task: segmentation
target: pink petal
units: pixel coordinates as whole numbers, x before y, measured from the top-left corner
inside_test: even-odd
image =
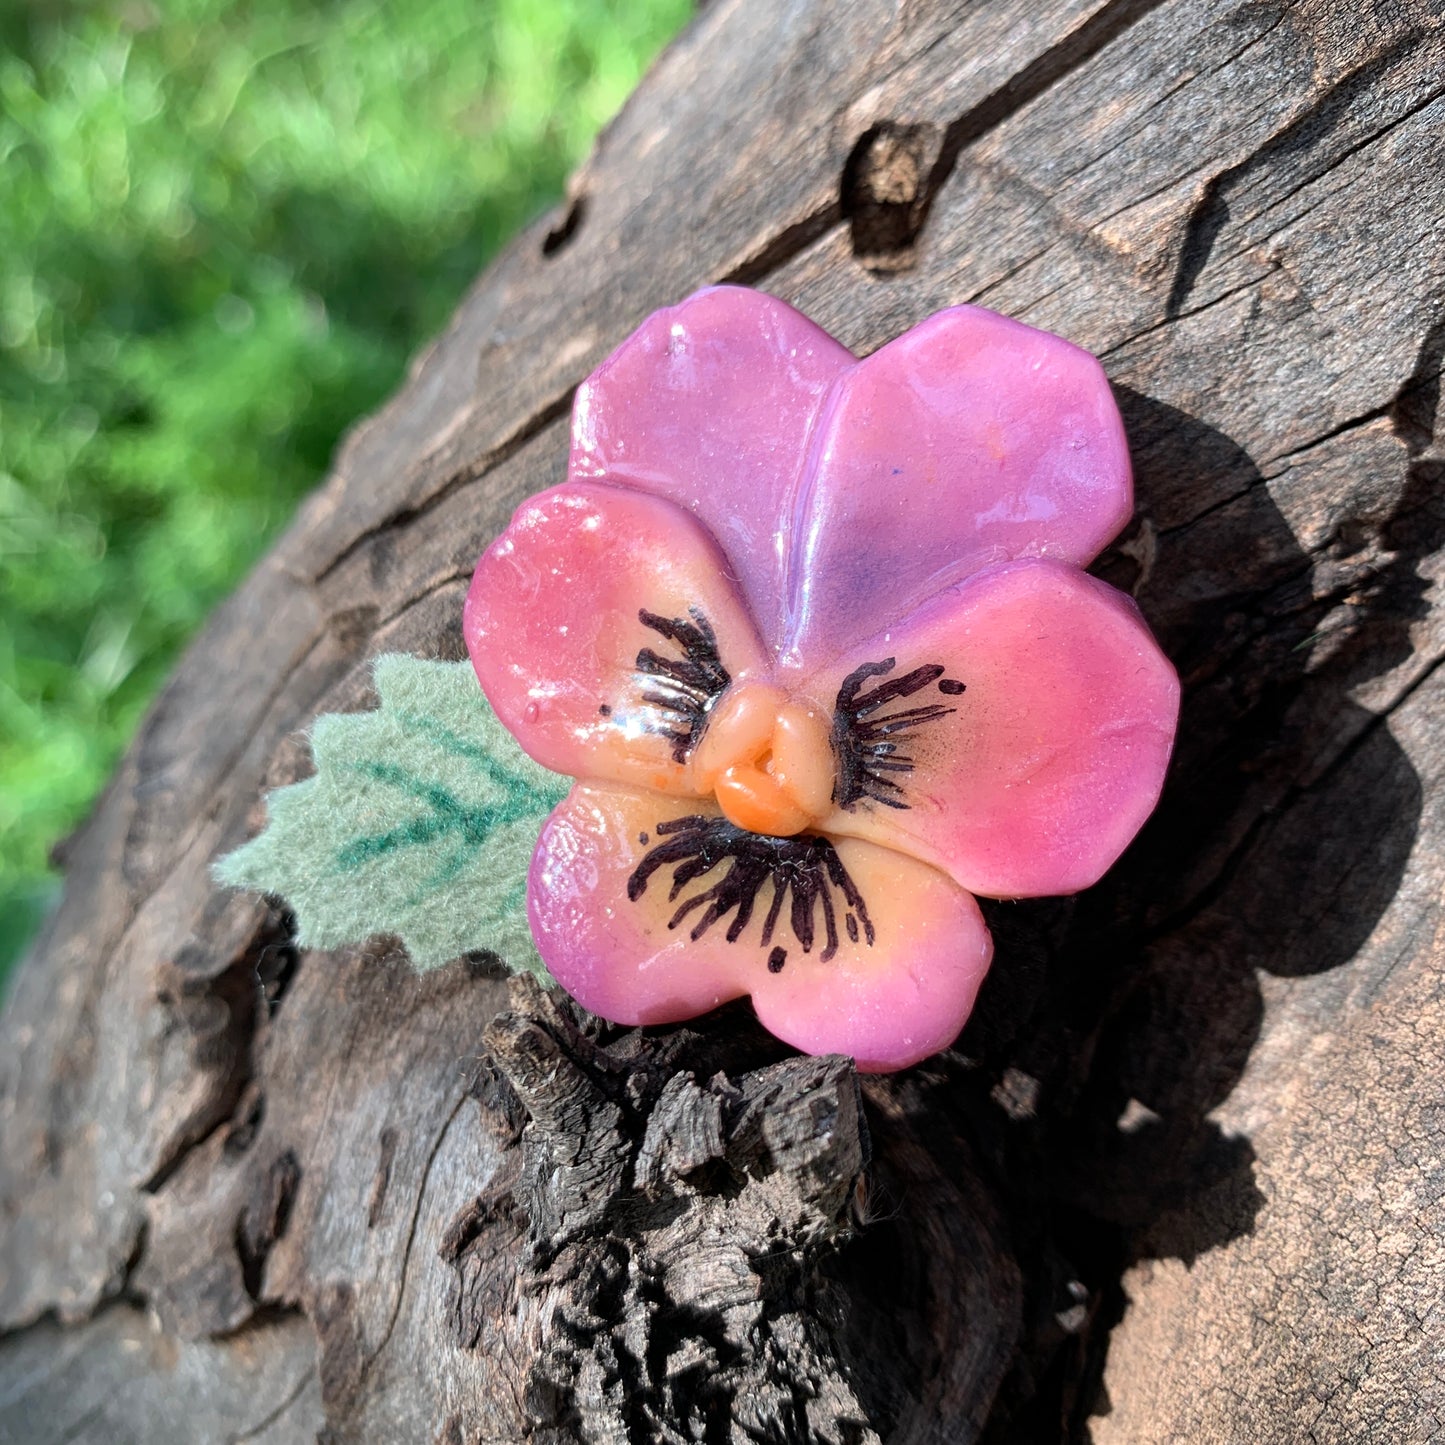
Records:
[[[573,480],[607,479],[665,497],[692,512],[719,542],[766,639],[776,644],[781,624],[783,550],[813,423],[830,382],[854,361],[853,355],[788,305],[762,293],[732,286],[702,290],[677,306],[654,313],[578,390],[574,410],[570,475]]]
[[[1103,372],[1095,358],[1060,338],[979,308],[966,306],[939,312],[844,374],[828,397],[818,424],[810,486],[801,500],[789,564],[787,652],[807,664],[825,660],[860,637],[859,619],[876,627],[905,614],[929,595],[990,564],[1031,555],[1087,564],[1122,527],[1132,511],[1131,469],[1121,421]]]
[[[914,694],[886,702],[863,720],[878,729],[899,712],[922,707],[952,708],[952,712],[877,734],[898,748],[886,762],[913,761],[913,771],[882,769],[881,793],[907,805],[899,809],[865,798],[829,818],[825,830],[876,840],[934,862],[975,894],[1004,897],[1064,894],[1093,884],[1131,840],[1158,800],[1172,745],[1179,704],[1178,679],[1129,598],[1071,566],[1026,559],[985,571],[930,601],[904,622],[860,647],[821,678],[820,694],[834,695],[841,680],[861,664],[896,658],[893,670],[867,682],[862,692],[928,664],[942,664],[946,673]]]
[[[791,900],[784,906],[766,943],[762,934],[773,896],[773,881],[762,882],[749,923],[731,943],[726,936],[738,913],[727,912],[694,938],[703,908],[694,908],[673,925],[677,909],[731,873],[736,864],[726,858],[670,896],[677,862],[656,869],[630,898],[628,885],[649,850],[683,836],[668,825],[685,816],[719,819],[716,808],[628,790],[578,785],[545,825],[532,865],[528,901],[532,931],[544,961],[558,982],[590,1010],[620,1023],[657,1024],[687,1019],[748,993],[763,1024],[784,1040],[812,1053],[850,1053],[866,1071],[901,1069],[951,1043],[966,1019],[991,956],[991,941],[974,899],[939,871],[903,855],[855,839],[837,842],[837,857],[860,894],[867,922],[830,886],[838,948],[827,959],[822,901],[812,907],[816,935],[805,952],[790,923]],[[851,939],[846,917],[853,915],[859,937]]]
[[[663,729],[676,725],[676,717],[646,700],[658,687],[637,668],[642,650],[680,659],[682,648],[642,621],[641,612],[687,621],[699,613],[714,631],[722,664],[733,677],[762,665],[762,651],[715,544],[694,519],[667,501],[613,486],[564,484],[529,500],[479,561],[464,609],[463,632],[483,690],[502,721],[535,760],[556,771],[681,792],[689,789]]]

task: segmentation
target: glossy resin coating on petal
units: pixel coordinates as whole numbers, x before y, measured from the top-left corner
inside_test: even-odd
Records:
[[[1178,678],[1129,598],[1073,567],[1028,559],[980,572],[865,644],[830,671],[839,683],[855,669],[891,658],[897,663],[879,682],[925,663],[941,664],[946,692],[934,685],[868,713],[854,725],[867,729],[882,784],[824,822],[825,832],[868,838],[933,861],[968,889],[986,896],[1016,897],[1071,893],[1095,883],[1126,846],[1157,802],[1171,750],[1179,704]],[[935,713],[914,724],[908,715],[922,706]]]
[[[855,362],[853,355],[784,301],[734,286],[700,291],[677,306],[654,313],[579,389],[574,410],[570,475],[575,480],[611,480],[669,499],[697,517],[721,546],[764,638],[776,644],[780,630],[784,549],[794,530],[793,516],[814,421],[833,379]]]
[[[463,630],[482,688],[500,718],[535,761],[564,774],[610,779],[672,792],[691,792],[680,738],[691,737],[729,681],[763,665],[763,653],[715,543],[692,517],[670,504],[634,491],[594,484],[559,486],[527,502],[478,564],[465,606]]]
[[[992,944],[973,897],[937,870],[893,850],[854,840],[764,838],[731,829],[717,809],[625,789],[577,786],[544,827],[529,880],[529,916],[538,946],[554,976],[581,1004],[616,1022],[654,1024],[688,1019],[739,996],[750,995],[761,1022],[779,1037],[812,1053],[846,1052],[868,1070],[899,1069],[947,1046],[965,1021],[991,957]]]
[[[946,1046],[964,1024],[992,952],[973,894],[1011,897],[1073,891],[1092,884],[1128,844],[1159,796],[1178,714],[1178,682],[1130,600],[1080,571],[1128,519],[1132,485],[1122,427],[1099,363],[1067,342],[972,306],[942,313],[860,362],[781,301],[737,288],[713,288],[651,318],[578,390],[569,482],[525,505],[477,566],[464,626],[477,673],[498,714],[537,761],[580,780],[543,829],[528,880],[528,918],[546,966],[586,1007],[621,1023],[680,1021],[747,994],[765,1026],[802,1049],[851,1053],[867,1070],[900,1068]]]
[[[880,623],[900,617],[923,599],[988,564],[1026,556],[1045,556],[1081,565],[1091,560],[1123,526],[1132,511],[1132,476],[1122,422],[1097,359],[1064,340],[982,309],[964,306],[939,313],[846,372],[832,388],[817,427],[808,490],[801,499],[790,544],[787,652],[803,668],[824,661],[857,638],[862,616]]]

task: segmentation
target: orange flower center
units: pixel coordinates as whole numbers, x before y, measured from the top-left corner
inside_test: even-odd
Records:
[[[835,768],[828,717],[816,709],[793,701],[778,689],[762,683],[742,683],[731,686],[710,714],[703,737],[688,761],[692,784],[699,793],[713,793],[726,817],[741,829],[774,836],[793,836],[819,823],[831,809]]]

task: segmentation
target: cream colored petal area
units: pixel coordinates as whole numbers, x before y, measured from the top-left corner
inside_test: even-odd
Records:
[[[950,1044],[965,1021],[991,957],[991,941],[973,897],[938,870],[907,856],[859,840],[769,839],[732,830],[716,809],[644,792],[579,784],[544,827],[529,880],[529,917],[541,955],[556,979],[587,1008],[618,1023],[657,1024],[687,1019],[748,993],[763,1024],[785,1041],[811,1053],[848,1053],[867,1071],[903,1068]],[[659,865],[654,853],[659,847],[670,851]],[[785,897],[774,910],[780,880]]]

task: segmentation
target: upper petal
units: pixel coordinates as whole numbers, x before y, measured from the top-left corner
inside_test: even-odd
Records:
[[[1037,559],[990,568],[931,600],[900,625],[862,645],[820,679],[835,695],[849,675],[874,663],[854,684],[856,763],[864,769],[860,795],[826,820],[825,828],[904,848],[948,870],[964,887],[986,896],[1012,897],[1069,893],[1094,883],[1127,845],[1158,800],[1173,740],[1179,701],[1178,679],[1129,598],[1073,567]],[[911,675],[916,687],[871,706],[874,690]]]
[[[907,856],[859,840],[773,839],[732,830],[715,807],[625,789],[578,785],[546,823],[533,861],[528,892],[529,919],[542,958],[558,982],[594,1013],[624,1024],[655,1024],[688,1019],[740,995],[751,994],[757,1014],[769,1031],[809,1053],[850,1053],[865,1070],[899,1069],[951,1044],[966,1019],[991,957],[992,944],[974,899],[940,871]],[[793,880],[775,913],[776,877]],[[768,867],[770,851],[776,851],[781,869]]]
[[[809,484],[802,497],[788,573],[787,653],[809,662],[820,661],[982,566],[1026,556],[1046,556],[1081,564],[1090,561],[1128,520],[1132,507],[1131,472],[1122,424],[1105,376],[1094,356],[1055,336],[974,306],[939,312],[842,375],[826,402],[818,426]]]
[[[830,382],[855,360],[853,355],[790,306],[760,291],[718,286],[654,314],[580,386],[574,407],[570,477],[616,481],[667,498],[695,514],[720,545],[766,640],[776,645],[781,627],[783,549],[814,421]]]
[[[527,501],[478,563],[464,610],[463,631],[480,683],[499,717],[533,759],[561,773],[617,780],[677,792],[689,790],[676,744],[701,689],[762,666],[763,651],[712,539],[691,516],[664,500],[613,486],[563,484]],[[689,638],[701,649],[711,634],[717,665],[685,655]],[[665,669],[674,664],[684,682],[670,678]]]

